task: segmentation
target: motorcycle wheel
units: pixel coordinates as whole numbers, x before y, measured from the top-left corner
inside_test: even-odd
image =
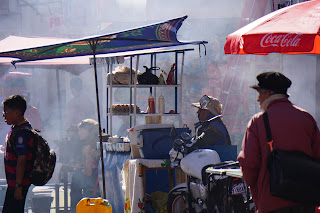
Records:
[[[185,187],[180,187],[170,191],[170,192],[168,196],[167,208],[167,212],[170,213],[189,213],[187,206],[187,202],[186,195],[187,188]]]

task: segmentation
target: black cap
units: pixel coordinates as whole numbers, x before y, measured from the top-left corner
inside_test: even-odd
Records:
[[[256,85],[249,86],[254,89],[265,89],[270,90],[276,93],[281,94],[287,94],[287,90],[291,85],[291,80],[281,73],[277,72],[265,72],[260,74],[256,77],[259,83]]]

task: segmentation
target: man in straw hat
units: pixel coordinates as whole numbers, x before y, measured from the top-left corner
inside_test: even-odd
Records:
[[[192,107],[193,106],[198,108],[197,114],[200,122],[196,123],[195,126],[198,137],[194,146],[198,148],[209,148],[213,145],[231,145],[230,137],[226,127],[221,119],[222,115],[222,105],[219,100],[211,96],[204,95],[197,103],[192,103]]]

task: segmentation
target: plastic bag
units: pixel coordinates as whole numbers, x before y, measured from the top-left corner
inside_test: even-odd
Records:
[[[119,65],[119,66],[115,68],[115,69],[112,73],[108,73],[107,76],[107,84],[110,85],[110,77],[112,80],[112,84],[122,84],[129,85],[130,83],[130,79],[132,78],[132,82],[133,84],[133,78],[135,74],[135,70],[133,68],[132,71],[132,77],[131,76],[131,68],[127,66],[123,65]]]
[[[143,74],[139,74],[137,77],[139,85],[140,84],[157,84],[155,85],[159,84],[159,79],[155,74],[151,73],[151,70],[158,70],[161,68],[157,67],[152,67],[148,68],[147,66],[143,66],[146,70]]]
[[[172,64],[171,68],[168,75],[166,82],[168,85],[174,85],[175,83],[175,75],[174,75],[176,70],[176,66],[177,66],[175,62],[174,64]]]
[[[160,75],[159,76],[159,84],[161,85],[165,85],[166,84],[165,79],[165,75],[166,75],[164,71],[161,71]]]
[[[151,193],[151,197],[152,207],[155,213],[166,212],[167,208],[168,194],[164,192],[158,191]]]

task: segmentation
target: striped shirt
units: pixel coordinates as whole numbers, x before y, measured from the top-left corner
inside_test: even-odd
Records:
[[[32,128],[28,121],[18,126],[11,128],[7,135],[6,140],[6,148],[4,158],[5,170],[8,187],[15,187],[16,181],[16,175],[17,159],[19,155],[26,155],[27,157],[26,168],[23,179],[22,185],[30,185],[29,174],[32,168],[33,161],[32,160],[32,152],[34,145],[34,140],[32,136],[27,132],[29,131],[25,129],[19,130],[20,127],[28,127]],[[10,140],[10,135],[17,130],[15,138]]]

